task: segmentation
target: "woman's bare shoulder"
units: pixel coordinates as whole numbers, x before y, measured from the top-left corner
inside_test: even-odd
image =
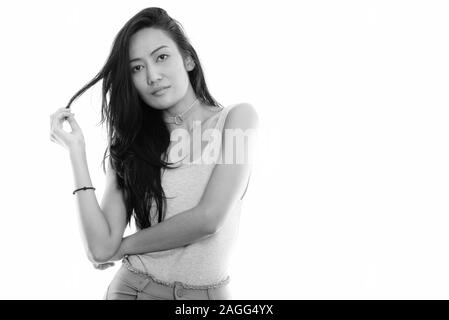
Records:
[[[249,103],[243,102],[244,103],[239,103],[232,105],[227,117],[225,125],[226,127],[237,128],[253,128],[257,127],[259,120],[257,112],[253,105]]]

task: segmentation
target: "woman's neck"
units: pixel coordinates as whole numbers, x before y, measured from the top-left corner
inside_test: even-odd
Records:
[[[182,118],[182,122],[178,124],[172,123],[167,123],[170,132],[175,129],[181,128],[186,130],[190,132],[193,128],[194,122],[199,121],[203,122],[207,116],[205,112],[206,106],[199,101],[197,101],[191,108],[191,109],[186,112]],[[169,117],[175,117],[171,113]]]
[[[171,107],[163,111],[163,116],[166,121],[167,119],[167,126],[170,132],[176,129],[182,128],[190,132],[192,131],[195,121],[203,121],[208,118],[209,112],[207,104],[202,103],[200,99],[199,100],[190,86],[187,92],[183,99]],[[178,116],[182,114],[182,122],[178,117],[177,124],[173,123],[175,119],[174,117]]]

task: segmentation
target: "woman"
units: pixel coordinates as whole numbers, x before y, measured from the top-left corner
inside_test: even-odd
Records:
[[[82,230],[82,235],[88,257],[98,269],[103,269],[122,259],[122,265],[108,287],[105,299],[230,299],[228,265],[237,234],[242,199],[248,185],[251,168],[250,158],[253,151],[258,119],[253,106],[244,103],[226,107],[220,106],[209,93],[198,56],[185,35],[180,24],[160,8],[147,8],[138,13],[125,24],[116,37],[105,65],[95,77],[72,97],[67,107],[57,110],[51,117],[51,140],[68,149],[75,179],[75,189]],[[108,146],[103,159],[103,167],[106,173],[106,186],[100,206],[97,201],[91,181],[86,160],[85,142],[81,129],[70,110],[70,105],[75,99],[100,80],[103,80],[102,122],[107,122]],[[131,219],[135,220],[137,232],[123,239],[125,226],[131,223]],[[67,121],[73,130],[69,133],[62,129],[63,121]],[[242,136],[245,140],[234,148],[234,138],[241,141]],[[109,162],[106,170],[104,165],[109,150]]]

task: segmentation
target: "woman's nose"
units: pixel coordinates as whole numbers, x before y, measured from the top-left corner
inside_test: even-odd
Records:
[[[147,84],[149,85],[160,80],[161,79],[161,75],[160,74],[156,68],[147,68],[147,75],[146,73],[147,80]]]

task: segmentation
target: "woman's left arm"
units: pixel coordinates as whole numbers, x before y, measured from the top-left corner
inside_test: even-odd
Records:
[[[219,231],[225,221],[228,214],[243,194],[249,178],[252,159],[254,155],[257,140],[258,118],[256,111],[250,104],[239,104],[231,109],[228,114],[223,128],[222,143],[222,156],[223,161],[216,164],[200,201],[197,206],[176,215],[149,228],[144,229],[124,238],[118,251],[110,260],[119,260],[126,254],[139,254],[157,251],[167,250],[187,245],[210,236]],[[237,146],[234,153],[234,136],[238,142],[245,141]]]

